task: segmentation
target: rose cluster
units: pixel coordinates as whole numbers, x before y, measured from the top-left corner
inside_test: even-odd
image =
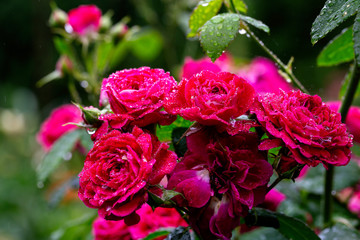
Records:
[[[97,209],[101,218],[108,220],[121,220],[119,232],[132,233],[124,230],[125,224],[129,226],[139,224],[146,218],[142,211],[144,205],[153,195],[162,200],[162,207],[175,207],[184,213],[192,229],[204,239],[230,239],[232,230],[240,224],[240,219],[246,216],[253,207],[263,204],[269,190],[269,182],[274,170],[284,178],[295,178],[300,169],[305,166],[327,165],[345,165],[349,162],[352,137],[340,120],[340,115],[323,103],[319,96],[311,96],[295,90],[280,90],[276,93],[258,93],[248,81],[230,72],[191,69],[190,73],[183,71],[183,78],[179,83],[164,70],[143,67],[136,69],[128,69],[116,72],[103,80],[100,97],[100,104],[105,110],[97,118],[96,132],[92,136],[94,146],[87,155],[80,176],[79,198],[89,207]],[[186,152],[182,157],[169,150],[169,144],[159,141],[156,135],[156,125],[169,125],[179,117],[195,122],[183,135],[186,140]],[[269,164],[268,151],[274,148],[278,149],[273,158],[274,164]],[[178,192],[169,199],[162,198],[167,191]],[[111,223],[96,223],[104,227]]]

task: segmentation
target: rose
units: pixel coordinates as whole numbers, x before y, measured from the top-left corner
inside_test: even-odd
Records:
[[[133,239],[130,233],[129,228],[125,223],[123,220],[117,221],[106,220],[100,217],[99,217],[94,221],[93,226],[93,231],[94,239],[97,240],[131,240]]]
[[[256,92],[261,93],[270,92],[275,93],[279,93],[280,89],[287,91],[291,90],[292,86],[280,75],[278,70],[275,64],[271,61],[266,58],[259,57],[254,59],[251,63],[246,69],[242,69],[238,74],[239,76],[243,77],[255,88]]]
[[[230,240],[232,233],[233,229],[240,224],[240,215],[234,215],[231,210],[232,208],[232,204],[229,198],[225,194],[220,201],[216,196],[210,198],[210,200],[207,205],[202,208],[195,208],[191,209],[189,216],[189,222],[193,229],[201,235],[203,239],[210,240],[222,239],[223,240]]]
[[[264,199],[266,192],[266,186],[269,181],[273,171],[271,165],[266,161],[264,156],[258,150],[258,138],[256,133],[244,132],[231,136],[225,132],[220,134],[213,128],[209,127],[205,127],[188,136],[187,141],[188,150],[183,159],[176,167],[169,180],[167,188],[180,192],[183,196],[178,196],[173,199],[180,205],[189,207],[192,213],[189,216],[195,215],[194,219],[198,216],[204,219],[205,223],[200,221],[194,220],[196,227],[200,229],[210,228],[211,234],[226,240],[231,234],[231,230],[235,227],[234,222],[238,220],[240,216],[245,216],[248,210],[261,203]]]
[[[113,114],[108,114],[101,117],[104,120],[108,120],[113,127],[119,128],[128,124],[143,127],[154,123],[158,123],[162,125],[167,125],[172,123],[177,118],[161,110],[163,107],[164,98],[177,86],[175,79],[167,72],[166,73],[161,69],[151,69],[148,67],[142,67],[137,69],[128,69],[116,72],[110,75],[109,78],[103,80],[101,91],[101,105],[108,100],[110,104]]]
[[[310,166],[316,166],[321,162],[325,167],[329,164],[338,166],[345,165],[350,161],[350,148],[352,145],[352,136],[346,132],[346,125],[341,123],[340,114],[332,110],[322,102],[319,96],[311,96],[298,91],[282,92],[279,94],[266,94],[259,96],[254,105],[253,111],[256,115],[256,117],[263,129],[269,137],[266,141],[269,148],[280,146],[285,146],[289,151],[289,156],[300,164],[306,164]],[[262,150],[267,149],[262,145]],[[272,140],[274,144],[269,144]]]
[[[171,113],[180,115],[185,119],[198,122],[205,125],[228,125],[230,120],[235,118],[245,113],[253,102],[255,94],[253,87],[244,80],[233,74],[227,72],[215,73],[208,71],[202,71],[202,72],[193,76],[189,79],[183,78],[175,92],[171,93],[165,104],[165,110]]]
[[[85,159],[84,167],[79,175],[80,179],[79,197],[89,208],[98,208],[99,215],[104,218],[110,220],[120,219],[124,218],[126,223],[130,225],[139,221],[139,217],[135,212],[147,199],[147,189],[148,185],[158,184],[164,176],[172,171],[176,163],[177,155],[167,149],[169,145],[159,142],[156,137],[145,132],[139,128],[135,127],[131,133],[125,133],[115,130],[103,135],[97,140]]]
[[[175,228],[181,226],[187,227],[186,223],[174,208],[164,208],[158,207],[153,210],[149,205],[145,204],[137,211],[141,218],[140,222],[135,225],[130,226],[130,232],[134,240],[135,239],[140,239],[144,238],[151,233],[156,231],[160,228],[167,228],[171,227]],[[164,237],[160,239],[164,239]]]
[[[208,70],[213,72],[216,73],[223,71],[230,71],[232,67],[233,63],[233,61],[230,55],[225,53],[224,53],[213,63],[209,57],[205,57],[201,59],[197,60],[193,60],[192,58],[188,57],[186,58],[183,66],[181,71],[180,78],[186,78],[188,79],[194,75],[204,70]]]
[[[77,123],[82,121],[81,112],[76,106],[70,104],[66,104],[59,107],[53,110],[47,119],[43,122],[37,135],[37,139],[38,141],[46,151],[50,150],[52,146],[59,138],[65,134],[78,128],[76,125],[68,124],[69,123]]]
[[[101,16],[101,11],[97,6],[93,5],[82,5],[77,8],[73,9],[68,12],[68,20],[65,26],[65,28],[69,33],[73,33],[73,32],[81,36],[86,35],[90,33],[97,32],[99,28],[100,24]]]
[[[131,226],[127,226],[123,220],[116,221],[106,220],[100,217],[95,220],[93,224],[93,233],[95,237],[95,240],[133,240],[145,238],[147,236],[151,233],[156,231],[161,228],[175,228],[181,226],[187,227],[187,224],[184,220],[174,208],[163,208],[159,207],[154,210],[147,204],[144,204],[137,212],[140,216],[140,221],[136,224]],[[156,240],[160,240],[165,238],[165,236],[156,238]]]
[[[348,112],[346,119],[346,125],[349,131],[354,137],[354,141],[360,143],[360,107],[356,106],[351,106]],[[334,111],[338,111],[340,107],[341,102],[327,102],[326,104]]]
[[[360,218],[360,191],[356,191],[351,197],[348,203],[348,208],[350,211],[351,212],[359,216]]]

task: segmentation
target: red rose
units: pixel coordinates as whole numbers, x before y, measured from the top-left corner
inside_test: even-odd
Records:
[[[319,96],[312,96],[305,94],[300,91],[295,91],[283,92],[279,94],[272,94],[270,93],[259,96],[255,103],[253,111],[256,115],[257,119],[264,129],[269,137],[267,141],[270,148],[278,146],[285,145],[290,152],[288,155],[300,164],[306,164],[310,166],[317,166],[319,163],[336,165],[337,166],[346,165],[350,159],[350,148],[352,145],[352,135],[347,133],[345,124],[341,123],[340,114],[332,110],[325,104],[321,100]],[[272,141],[277,144],[269,144]]]
[[[68,20],[66,25],[65,26],[66,30],[70,33],[74,32],[75,33],[79,35],[85,35],[93,32],[97,32],[99,28],[100,24],[101,16],[101,11],[97,6],[93,5],[82,5],[77,8],[73,9],[68,12]]]
[[[82,121],[81,112],[76,106],[69,104],[63,105],[53,110],[50,115],[42,124],[39,132],[37,135],[37,140],[42,146],[46,151],[50,150],[52,146],[55,142],[57,140],[63,135],[78,128],[76,125],[68,124],[66,123],[78,123]]]
[[[135,212],[147,199],[147,195],[146,188],[147,184],[158,184],[164,176],[172,171],[176,163],[177,155],[167,149],[169,145],[159,142],[156,137],[144,132],[139,128],[135,127],[131,133],[124,133],[114,130],[104,135],[97,141],[86,157],[83,170],[79,175],[80,179],[79,198],[89,207],[99,209],[99,215],[105,219],[114,220],[125,218],[125,222],[130,225],[140,221]]]
[[[148,67],[142,67],[137,69],[128,69],[116,72],[110,75],[109,78],[103,80],[101,95],[101,102],[106,102],[106,98],[109,101],[113,114],[108,114],[101,117],[104,120],[108,120],[113,127],[118,128],[122,127],[127,124],[135,125],[142,127],[155,123],[163,125],[171,124],[177,117],[160,110],[163,108],[163,100],[176,86],[176,81],[168,72],[166,73],[161,69],[151,69]]]
[[[243,79],[233,74],[226,72],[214,73],[210,71],[202,71],[201,73],[194,75],[189,79],[183,78],[178,87],[177,91],[173,92],[167,100],[164,108],[169,112],[174,114],[178,114],[185,119],[198,122],[205,125],[228,125],[230,120],[235,118],[243,114],[247,111],[254,100],[255,92],[252,86]]]

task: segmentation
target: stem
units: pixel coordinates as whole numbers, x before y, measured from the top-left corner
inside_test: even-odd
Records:
[[[279,183],[284,179],[280,176],[267,188],[267,192],[266,190],[267,193]]]
[[[301,83],[295,76],[290,68],[291,67],[286,66],[269,48],[268,49],[265,45],[250,29],[247,24],[242,21],[241,25],[253,39],[266,53],[270,56],[283,71],[287,74],[289,78],[295,85],[297,87],[303,92],[309,94],[309,93],[306,89]]]
[[[359,83],[360,77],[360,68],[357,64],[356,59],[349,74],[351,74],[350,80],[348,85],[339,111],[341,115],[342,122],[345,122],[347,114],[354,98],[357,87]],[[329,165],[328,169],[325,175],[325,183],[324,202],[323,217],[324,227],[331,225],[332,221],[332,198],[333,180],[335,169],[333,165]]]

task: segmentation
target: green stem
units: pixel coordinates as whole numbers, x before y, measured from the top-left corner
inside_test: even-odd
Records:
[[[351,77],[348,85],[339,111],[341,115],[342,122],[345,122],[347,114],[354,98],[357,87],[359,83],[360,77],[360,68],[357,64],[357,61],[355,60],[351,70],[350,71]],[[332,224],[332,197],[333,181],[335,170],[334,165],[329,165],[328,169],[325,175],[325,180],[324,203],[323,216],[324,228]]]
[[[279,183],[284,179],[280,176],[267,188],[267,192],[266,190],[267,193],[272,189]]]
[[[295,76],[292,71],[291,68],[285,65],[270,49],[266,47],[264,43],[252,32],[246,23],[242,22],[241,25],[241,27],[245,29],[246,31],[257,44],[271,57],[282,70],[286,73],[289,78],[295,85],[298,88],[303,92],[309,94],[309,93],[306,89],[301,83]]]

